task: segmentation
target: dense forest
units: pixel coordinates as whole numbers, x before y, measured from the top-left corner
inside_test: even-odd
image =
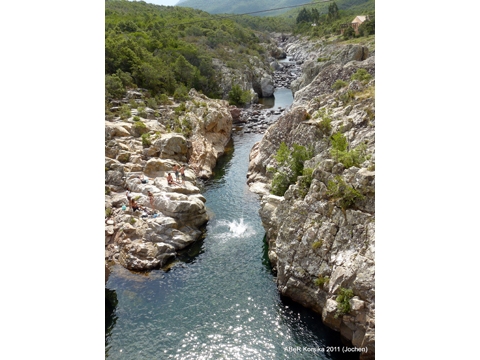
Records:
[[[161,95],[183,95],[192,87],[212,98],[218,98],[222,96],[218,84],[218,75],[213,68],[212,59],[217,58],[233,69],[248,63],[248,56],[264,56],[265,50],[260,44],[262,39],[260,34],[230,19],[209,14],[200,10],[178,7],[168,7],[124,0],[106,0],[105,5],[105,72],[106,100],[123,97],[127,88],[140,87],[146,89],[151,97],[157,97]]]

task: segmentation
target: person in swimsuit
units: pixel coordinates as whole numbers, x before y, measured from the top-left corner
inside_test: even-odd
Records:
[[[134,199],[130,200],[132,201],[132,206],[131,206],[133,210],[133,212],[134,212],[139,209],[139,206]]]
[[[152,209],[154,209],[154,205],[153,204],[154,200],[153,195],[150,191],[148,191],[148,195],[150,204]]]
[[[129,207],[132,207],[132,197],[129,189],[127,187],[126,196],[128,201]]]
[[[182,166],[179,171],[180,171],[181,176],[182,180],[182,185],[185,185],[185,172],[184,174],[185,169],[184,166]]]
[[[175,181],[174,181],[172,176],[171,173],[168,173],[167,177],[167,181],[168,185],[175,185]]]
[[[176,180],[178,183],[179,179],[179,169],[178,165],[174,165],[173,169],[175,172]]]

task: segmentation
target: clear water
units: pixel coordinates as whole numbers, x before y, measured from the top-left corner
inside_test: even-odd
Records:
[[[280,107],[285,108],[291,105],[293,101],[293,95],[291,89],[285,88],[277,88],[274,92],[274,97],[268,98],[259,98],[258,103],[263,105],[266,108],[276,108]]]
[[[208,208],[214,215],[206,226],[205,237],[192,246],[168,271],[158,270],[147,273],[133,273],[119,266],[114,267],[106,286],[108,294],[116,298],[118,302],[113,312],[106,315],[106,358],[113,359],[358,359],[358,355],[335,353],[315,353],[304,351],[292,352],[296,347],[323,348],[330,346],[342,346],[339,334],[322,325],[320,316],[279,296],[266,253],[263,228],[258,214],[259,206],[258,195],[251,193],[246,184],[249,153],[254,143],[261,139],[261,134],[244,134],[240,133],[235,134],[226,154],[215,169],[215,175],[203,185]]]

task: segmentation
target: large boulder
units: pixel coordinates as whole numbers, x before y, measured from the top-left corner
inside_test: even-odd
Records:
[[[176,133],[169,133],[167,134],[163,134],[151,145],[156,149],[158,149],[159,157],[162,159],[170,159],[182,162],[187,162],[187,154],[188,150],[187,141],[183,135]]]

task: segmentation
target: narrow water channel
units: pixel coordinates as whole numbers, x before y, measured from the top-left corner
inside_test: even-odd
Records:
[[[333,359],[358,359],[358,355],[335,353],[320,353],[318,349],[326,349],[331,346],[342,346],[339,334],[323,325],[320,316],[300,306],[280,297],[269,264],[264,237],[265,233],[258,214],[259,206],[259,196],[250,192],[246,183],[249,154],[252,147],[264,135],[258,134],[245,134],[239,129],[234,134],[226,153],[215,169],[214,177],[203,184],[203,194],[207,200],[206,205],[214,216],[206,225],[204,238],[193,245],[168,271],[158,270],[143,274],[133,273],[120,266],[114,267],[106,286],[108,294],[117,298],[117,303],[114,312],[107,318],[105,358],[112,359]]]

